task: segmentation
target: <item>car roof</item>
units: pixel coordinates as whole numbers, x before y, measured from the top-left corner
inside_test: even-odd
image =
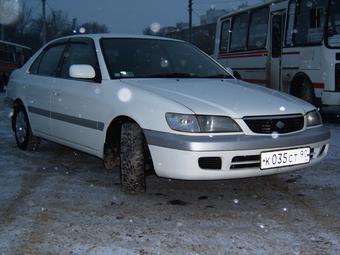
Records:
[[[123,34],[115,34],[107,33],[103,33],[101,34],[80,34],[67,36],[55,39],[48,43],[49,44],[55,42],[59,42],[57,41],[62,40],[74,38],[90,38],[97,41],[103,38],[120,38],[139,39],[149,39],[158,40],[177,41],[182,41],[180,40],[170,38],[155,36],[143,35]]]

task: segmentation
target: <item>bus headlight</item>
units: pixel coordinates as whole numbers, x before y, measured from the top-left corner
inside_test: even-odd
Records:
[[[322,119],[320,114],[318,110],[313,110],[315,111],[308,112],[306,115],[307,123],[307,127],[310,127],[320,125],[322,124]]]
[[[166,119],[168,124],[170,128],[177,131],[188,132],[206,133],[229,132],[241,132],[240,128],[235,121],[228,117],[220,116],[198,115],[183,114],[171,113],[166,113]]]

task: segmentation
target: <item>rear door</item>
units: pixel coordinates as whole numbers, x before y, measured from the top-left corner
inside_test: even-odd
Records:
[[[67,44],[63,43],[52,45],[45,49],[36,59],[31,66],[24,82],[25,84],[23,93],[27,96],[26,100],[27,108],[30,120],[30,123],[34,133],[39,133],[41,137],[50,135],[51,127],[50,128],[51,91],[52,85],[55,81],[55,77],[58,71],[59,61]]]

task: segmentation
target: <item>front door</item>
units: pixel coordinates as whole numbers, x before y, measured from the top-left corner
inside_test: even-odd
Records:
[[[69,42],[69,46],[64,55],[59,75],[52,87],[51,110],[51,134],[57,141],[92,153],[101,149],[102,143],[100,138],[103,134],[104,124],[98,121],[100,114],[97,109],[104,109],[101,102],[101,85],[95,80],[81,80],[70,77],[69,72],[70,66],[76,64],[83,64],[90,65],[98,70],[98,63],[94,46],[92,40],[84,39],[73,39]],[[98,71],[97,77],[100,76]]]
[[[286,11],[276,11],[271,13],[271,57],[270,68],[271,72],[270,75],[271,79],[270,86],[271,88],[277,90],[282,90],[281,65],[282,50],[283,38],[283,31],[285,20]]]

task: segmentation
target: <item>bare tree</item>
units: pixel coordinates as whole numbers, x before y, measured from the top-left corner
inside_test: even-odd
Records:
[[[79,27],[81,27],[85,29],[85,33],[108,33],[109,31],[108,27],[104,24],[100,24],[96,22],[88,22],[83,24]]]

